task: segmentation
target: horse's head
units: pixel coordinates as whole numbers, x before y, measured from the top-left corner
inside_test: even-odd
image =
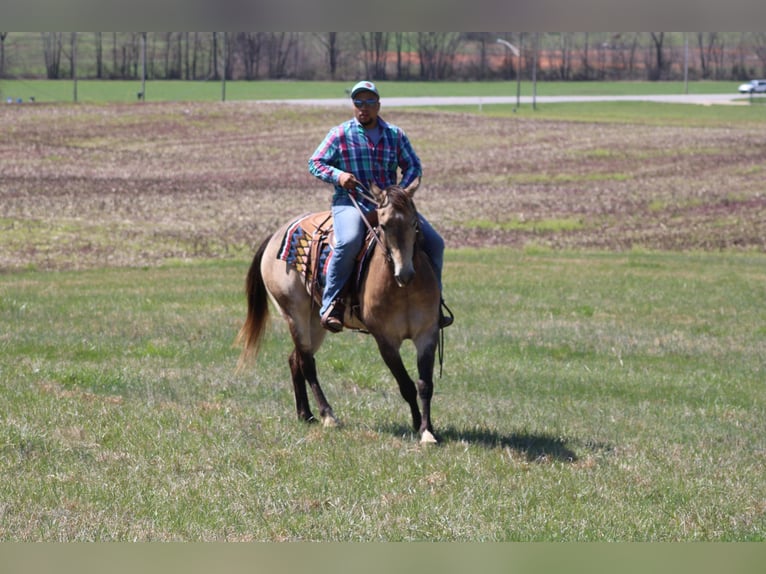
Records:
[[[380,238],[388,253],[394,267],[394,276],[397,283],[400,287],[406,286],[413,279],[415,272],[413,262],[413,258],[419,223],[418,214],[412,198],[420,183],[419,177],[407,187],[403,188],[397,185],[391,186],[383,190],[373,183],[370,189],[378,203],[377,213]]]

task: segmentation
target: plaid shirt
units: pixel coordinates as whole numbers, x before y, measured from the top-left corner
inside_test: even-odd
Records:
[[[420,161],[403,130],[378,118],[378,123],[382,131],[379,142],[376,146],[367,138],[363,126],[354,118],[331,129],[308,161],[309,172],[321,180],[335,186],[333,200],[346,196],[349,192],[338,185],[339,176],[343,172],[351,172],[368,190],[373,180],[379,187],[384,188],[397,183],[397,167],[402,170],[401,186],[406,187],[423,173]]]

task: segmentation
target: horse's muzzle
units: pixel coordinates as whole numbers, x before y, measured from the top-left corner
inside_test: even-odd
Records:
[[[394,276],[398,286],[401,287],[406,287],[412,280],[414,276],[414,269],[403,269],[396,273]]]

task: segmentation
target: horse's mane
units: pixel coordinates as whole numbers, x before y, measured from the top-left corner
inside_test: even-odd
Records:
[[[386,189],[386,201],[391,203],[396,210],[400,211],[411,206],[414,210],[414,204],[411,197],[400,186],[396,185]]]

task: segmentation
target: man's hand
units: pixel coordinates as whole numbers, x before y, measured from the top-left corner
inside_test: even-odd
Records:
[[[343,172],[339,177],[339,185],[345,189],[349,190],[353,190],[361,184],[352,173],[347,172]]]

